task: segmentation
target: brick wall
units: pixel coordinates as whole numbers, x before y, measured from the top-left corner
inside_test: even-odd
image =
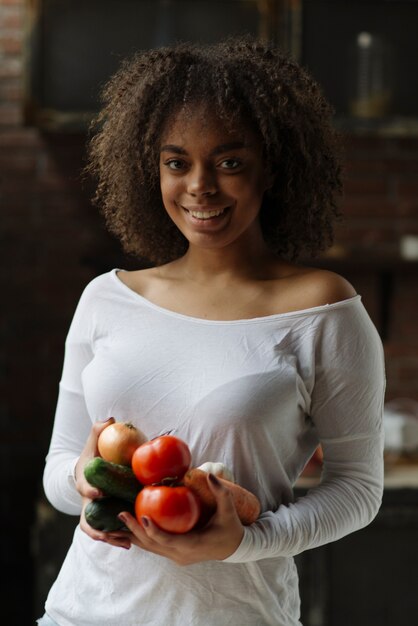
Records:
[[[21,603],[22,591],[30,598],[32,583],[30,533],[34,518],[34,505],[40,490],[40,478],[51,429],[63,354],[63,342],[74,307],[84,285],[95,275],[117,265],[129,265],[114,241],[106,233],[99,217],[89,201],[91,190],[81,184],[80,171],[83,164],[85,137],[74,134],[45,134],[23,124],[23,36],[25,20],[25,3],[21,0],[0,0],[0,155],[1,253],[0,278],[3,297],[0,330],[2,352],[0,356],[1,474],[2,485],[0,542],[4,571],[8,571],[9,589],[3,606],[14,606],[17,612],[9,617],[8,626],[32,623],[31,602]],[[346,193],[344,203],[347,221],[339,228],[331,265],[352,281],[379,329],[384,329],[388,379],[388,398],[403,396],[418,398],[418,266],[398,262],[388,267],[379,260],[384,255],[397,255],[401,234],[418,232],[418,138],[400,139],[348,137],[346,149]]]
[[[418,235],[418,137],[400,138],[376,138],[352,137],[346,139],[346,177],[344,207],[345,225],[338,230],[337,241],[349,251],[346,274],[351,275],[357,289],[364,297],[364,301],[378,328],[382,330],[382,308],[386,309],[387,320],[383,334],[387,369],[387,399],[409,397],[418,400],[418,263],[402,260],[400,253],[400,242],[405,235]],[[391,263],[385,262],[385,256],[394,259]]]
[[[25,3],[21,0],[0,0],[0,266],[1,311],[0,322],[0,476],[2,496],[0,500],[0,549],[2,570],[7,576],[7,583],[1,586],[5,623],[15,626],[34,623],[32,594],[34,579],[32,549],[36,502],[41,491],[41,476],[51,430],[63,355],[64,339],[76,302],[84,285],[98,273],[125,263],[117,244],[105,231],[101,220],[89,201],[92,192],[80,179],[80,170],[83,164],[85,137],[72,134],[43,134],[34,128],[24,126],[23,119],[23,36],[25,20]]]

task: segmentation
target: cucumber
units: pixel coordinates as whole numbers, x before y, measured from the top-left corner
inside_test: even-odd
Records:
[[[86,464],[84,470],[84,474],[87,481],[93,486],[101,490],[105,496],[112,496],[126,500],[130,502],[134,502],[138,493],[142,488],[142,484],[138,481],[130,467],[109,462],[100,457],[95,457]]]
[[[93,500],[86,505],[85,512],[85,518],[88,524],[93,528],[104,532],[115,531],[125,528],[124,523],[116,516],[123,511],[127,511],[134,515],[134,507],[132,503],[120,498],[110,497],[104,497]]]

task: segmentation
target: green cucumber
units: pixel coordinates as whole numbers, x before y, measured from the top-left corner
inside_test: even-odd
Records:
[[[86,464],[84,471],[84,475],[89,484],[101,490],[105,496],[112,496],[126,500],[131,502],[135,501],[137,495],[142,488],[142,484],[138,481],[130,467],[109,462],[100,457],[95,457]]]
[[[123,522],[116,516],[123,511],[127,511],[135,516],[134,507],[132,503],[120,498],[110,497],[104,497],[90,501],[87,505],[84,512],[87,523],[94,529],[106,532],[119,530],[126,528]]]

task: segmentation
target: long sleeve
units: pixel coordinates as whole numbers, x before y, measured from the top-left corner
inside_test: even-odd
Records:
[[[230,467],[239,483],[260,496],[263,514],[256,523],[246,528],[244,539],[235,554],[225,561],[205,561],[186,568],[142,549],[120,550],[103,542],[94,542],[78,527],[59,576],[48,597],[46,610],[59,624],[137,624],[139,614],[149,624],[220,624],[225,615],[239,616],[240,624],[298,625],[299,607],[296,569],[290,555],[340,537],[368,523],[379,508],[382,485],[382,416],[384,381],[382,346],[359,296],[341,302],[305,310],[250,319],[217,321],[190,317],[159,307],[123,285],[115,270],[94,279],[83,293],[68,335],[56,417],[45,471],[44,488],[52,504],[65,513],[80,514],[81,503],[71,474],[94,421],[113,416],[116,420],[132,422],[150,438],[170,430],[190,445],[194,466],[209,460],[223,462]],[[321,485],[293,504],[292,487],[318,441],[322,442],[326,460]],[[181,616],[173,615],[172,607],[181,606]],[[154,602],[163,596],[166,602]],[[101,599],[92,605],[91,598]]]
[[[340,538],[369,524],[379,510],[383,488],[383,431],[382,422],[385,381],[383,350],[378,333],[364,309],[359,308],[351,311],[351,318],[344,318],[344,323],[333,324],[331,314],[318,333],[315,356],[315,381],[311,398],[311,417],[323,448],[324,464],[320,484],[294,503],[263,513],[257,522],[245,529],[244,537],[237,551],[225,561],[233,563],[244,562],[279,556],[293,556],[307,549],[317,547]]]
[[[92,425],[85,402],[82,383],[82,375],[83,371],[93,357],[89,335],[90,322],[86,305],[87,296],[83,294],[76,311],[66,341],[64,363],[51,441],[46,461],[43,479],[44,490],[48,499],[55,508],[64,513],[76,515],[81,512],[81,498],[75,487],[74,477],[74,467],[84,446]]]

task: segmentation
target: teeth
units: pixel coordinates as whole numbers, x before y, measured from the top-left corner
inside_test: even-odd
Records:
[[[192,216],[197,218],[200,219],[209,219],[220,215],[224,212],[225,208],[220,210],[208,211],[193,211],[191,210],[189,211]]]

